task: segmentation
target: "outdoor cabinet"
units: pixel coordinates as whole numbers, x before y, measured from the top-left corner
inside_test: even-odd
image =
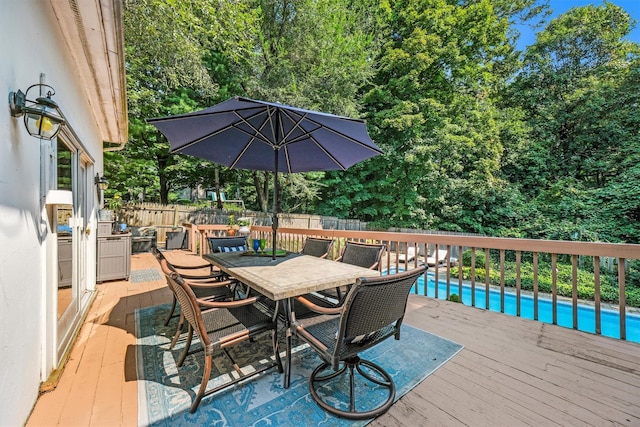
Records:
[[[128,280],[130,275],[131,263],[131,233],[119,234],[112,234],[112,222],[99,222],[98,228],[97,245],[97,277],[96,281],[100,283],[107,280]]]

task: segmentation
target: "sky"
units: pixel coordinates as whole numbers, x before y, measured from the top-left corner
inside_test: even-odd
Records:
[[[631,17],[637,21],[636,28],[629,34],[628,39],[640,44],[640,0],[610,0],[610,2],[623,8]],[[603,0],[549,0],[550,7],[553,12],[549,20],[554,18],[572,8],[580,6],[592,5],[597,6],[604,4]],[[517,46],[519,50],[523,50],[527,46],[534,43],[535,39],[535,34],[530,28],[519,26],[518,29],[521,33],[521,36]]]

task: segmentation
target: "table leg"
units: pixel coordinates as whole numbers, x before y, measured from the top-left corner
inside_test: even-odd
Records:
[[[283,381],[283,386],[285,389],[290,387],[291,365],[292,339],[291,323],[292,319],[291,312],[292,314],[292,302],[290,298],[285,299],[285,310],[286,314],[285,319],[286,325],[285,329],[286,347],[286,352],[285,369]]]

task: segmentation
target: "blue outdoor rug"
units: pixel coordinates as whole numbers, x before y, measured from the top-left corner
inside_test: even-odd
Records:
[[[288,426],[364,426],[370,421],[353,421],[334,417],[323,410],[311,399],[307,379],[320,360],[314,351],[304,345],[295,347],[292,359],[292,375],[290,389],[282,388],[282,377],[275,368],[203,399],[194,415],[189,410],[202,377],[203,356],[201,352],[188,356],[180,369],[175,364],[185,343],[179,341],[172,351],[169,346],[178,319],[173,319],[166,328],[163,324],[169,309],[169,304],[136,310],[136,359],[137,365],[139,426]],[[381,365],[391,374],[396,385],[396,401],[463,349],[461,345],[404,324],[400,341],[391,338],[363,353],[363,357]],[[270,335],[265,333],[265,338],[235,346],[233,351],[235,359],[246,361],[248,369],[270,360],[256,358],[256,354],[271,355]],[[221,381],[226,381],[228,372],[232,372],[228,359],[222,354],[214,358],[213,371],[208,387],[214,387]],[[376,387],[371,387],[366,398],[377,403]],[[357,403],[363,399],[360,395],[356,399]]]

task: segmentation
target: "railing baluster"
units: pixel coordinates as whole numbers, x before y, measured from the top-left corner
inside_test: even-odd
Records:
[[[505,275],[505,250],[501,248],[500,253],[500,312],[504,314],[504,309]]]
[[[551,263],[552,275],[552,323],[557,326],[557,254],[553,253],[552,256],[552,265]]]
[[[449,300],[450,298],[450,290],[451,272],[450,274],[451,267],[450,262],[446,262],[445,264],[446,272],[446,299]],[[437,271],[437,267],[439,263],[438,254],[439,245],[436,245],[435,250],[436,271]],[[450,245],[447,245],[447,254],[449,254],[451,249]]]
[[[488,311],[490,308],[490,249],[485,247],[485,307]]]
[[[462,246],[459,246],[458,249],[458,263],[457,261],[458,267],[458,291],[459,301],[462,302],[463,275],[462,262],[461,255],[462,257]],[[447,257],[447,264],[450,264],[451,256],[450,252],[448,252]]]
[[[424,295],[428,297],[428,277],[427,275],[428,267],[426,271],[425,269],[424,278]],[[423,243],[422,248],[422,252],[424,259],[425,265],[428,251],[428,245],[427,243]],[[438,282],[437,273],[434,279],[434,284],[435,298],[438,298]]]
[[[577,289],[577,263],[578,259],[577,255],[572,255],[572,296],[573,318],[573,328],[578,330],[578,307],[577,294],[578,296]]]
[[[516,253],[516,316],[520,317],[521,313],[521,251],[517,250]]]
[[[538,279],[538,253],[533,251],[533,306],[534,320],[538,320],[538,292],[539,288]]]
[[[471,306],[475,306],[475,257],[475,248],[471,246],[471,267],[470,271],[471,277]],[[460,253],[458,262],[460,270],[462,268],[461,255]]]
[[[619,303],[620,332],[620,338],[624,340],[626,339],[626,307],[625,284],[625,258],[618,258],[618,269]]]
[[[595,333],[599,335],[601,334],[601,309],[600,286],[600,256],[593,256],[594,264],[594,292],[595,314]]]

